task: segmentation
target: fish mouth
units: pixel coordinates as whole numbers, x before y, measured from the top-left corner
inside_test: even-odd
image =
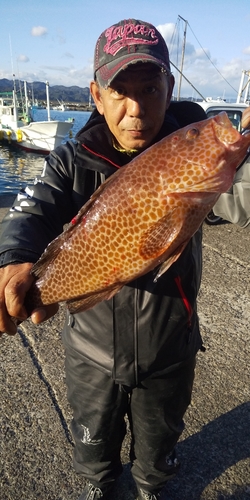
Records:
[[[214,121],[215,121],[220,125],[229,128],[233,127],[232,126],[232,124],[226,112],[224,111],[219,113],[213,117]]]
[[[242,139],[242,135],[234,128],[226,112],[222,112],[212,118],[212,122],[214,130],[215,135],[218,141],[222,142],[226,146],[230,146],[234,145],[237,147],[239,143],[241,143]]]
[[[233,128],[234,131],[240,135],[246,136],[250,134],[250,129],[246,128],[243,128],[240,133],[235,129],[232,126],[232,124],[226,112],[221,112],[213,117],[219,126],[225,127],[229,129]]]

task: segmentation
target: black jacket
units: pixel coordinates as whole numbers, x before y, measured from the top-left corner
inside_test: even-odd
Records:
[[[194,355],[202,347],[196,310],[196,299],[201,279],[201,229],[193,237],[180,257],[163,276],[154,283],[152,272],[129,284],[110,300],[102,302],[89,311],[67,316],[62,338],[66,347],[84,359],[112,376],[118,383],[128,386],[134,386],[149,374],[155,376],[160,371],[171,370]],[[49,242],[63,230],[63,226],[70,221],[104,179],[133,158],[118,151],[112,147],[112,137],[104,120],[96,111],[90,119],[77,136],[77,141],[70,141],[59,147],[47,157],[43,173],[33,185],[20,192],[12,208],[3,221],[0,248],[0,266],[20,262],[35,262]],[[204,119],[206,116],[200,106],[188,102],[184,103],[172,103],[167,113],[162,129],[156,138],[155,142],[188,123]]]

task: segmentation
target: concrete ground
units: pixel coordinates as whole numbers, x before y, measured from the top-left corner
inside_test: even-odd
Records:
[[[217,226],[204,226],[204,238],[203,245],[204,267],[202,283],[198,302],[201,327],[206,352],[198,354],[196,377],[192,402],[185,419],[186,428],[177,447],[181,465],[180,473],[168,486],[169,500],[250,500],[250,442],[249,365],[250,343],[249,333],[250,317],[250,301],[249,274],[250,268],[249,231],[224,223]],[[67,402],[64,375],[64,354],[60,336],[64,313],[62,308],[56,317],[40,326],[35,327],[28,320],[20,326],[15,337],[4,335],[0,341],[1,412],[0,417],[0,500],[77,500],[83,486],[81,478],[74,473],[71,459],[73,444],[70,429],[71,411]],[[125,441],[122,452],[124,467],[124,473],[111,500],[133,500],[135,496],[134,485],[130,475],[128,459],[129,436]],[[1,196],[0,201],[0,220],[11,204],[13,196]]]

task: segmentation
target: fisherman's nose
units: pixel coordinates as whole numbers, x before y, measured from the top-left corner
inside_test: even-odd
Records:
[[[143,103],[140,99],[136,98],[136,99],[129,98],[127,102],[127,113],[129,116],[136,117],[140,117],[144,115],[144,108]]]

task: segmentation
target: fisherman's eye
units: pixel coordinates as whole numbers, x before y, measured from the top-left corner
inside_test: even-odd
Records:
[[[195,139],[199,134],[199,130],[195,128],[191,128],[187,131],[186,136],[186,138],[189,140]]]
[[[145,88],[145,93],[150,94],[152,94],[156,92],[156,87],[154,86],[150,86]]]
[[[113,94],[118,97],[123,96],[127,95],[126,94],[126,92],[124,88],[122,87],[117,87],[113,89],[111,90],[113,90]]]

